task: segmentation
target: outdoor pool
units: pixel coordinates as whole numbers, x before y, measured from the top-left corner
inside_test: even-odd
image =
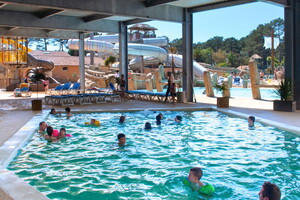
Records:
[[[47,123],[57,129],[64,127],[74,136],[57,142],[47,142],[36,133],[26,146],[19,153],[7,168],[52,199],[83,199],[87,200],[102,199],[215,199],[258,199],[258,193],[264,181],[270,181],[278,185],[282,192],[282,200],[294,200],[299,198],[300,174],[300,140],[298,136],[291,133],[257,123],[255,130],[248,130],[247,120],[228,116],[216,111],[163,111],[164,118],[161,126],[155,125],[155,117],[159,112],[145,111],[120,113],[88,113],[76,114],[71,118],[48,116]],[[197,191],[193,191],[190,187],[183,184],[183,180],[188,174],[190,168],[195,166],[202,167],[204,174],[202,181],[214,185],[216,190],[213,196],[209,197],[200,195]],[[127,140],[127,146],[119,148],[117,144],[117,136],[120,132],[126,134]],[[101,121],[101,127],[95,127],[83,126],[84,122],[90,121],[91,117]],[[177,115],[181,115],[183,119],[183,124],[175,124],[172,119]],[[147,121],[151,122],[153,128],[149,131],[142,129]],[[117,122],[122,114],[126,116],[125,124],[121,125]]]
[[[252,98],[252,92],[251,88],[238,88],[232,87],[234,88],[230,88],[231,96],[232,97],[241,97]],[[267,100],[272,100],[279,99],[279,96],[273,92],[276,90],[272,88],[260,88],[261,98]],[[194,87],[194,92],[197,94],[203,94],[203,91],[206,89],[203,87]],[[216,90],[214,90],[215,96],[221,96],[221,94],[220,92],[216,92]]]

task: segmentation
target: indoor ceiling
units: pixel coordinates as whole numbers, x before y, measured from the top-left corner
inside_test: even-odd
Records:
[[[213,9],[248,3],[256,2],[256,0],[59,0],[48,0],[44,1],[38,0],[16,0],[0,1],[0,35],[5,36],[38,37],[60,38],[64,39],[77,38],[80,32],[98,32],[119,33],[119,22],[129,25],[154,20],[175,22],[182,23],[183,21],[185,12],[193,13]],[[286,5],[286,0],[270,0],[269,2],[281,5]]]

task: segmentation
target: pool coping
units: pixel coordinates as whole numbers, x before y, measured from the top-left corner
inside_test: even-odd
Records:
[[[15,200],[37,200],[35,199],[48,200],[48,198],[42,193],[7,169],[7,167],[9,164],[17,155],[20,149],[28,143],[28,142],[36,132],[36,130],[40,121],[45,121],[49,115],[49,111],[45,110],[37,114],[32,118],[10,138],[0,147],[0,188]],[[198,108],[193,107],[187,108],[188,107],[166,108],[132,109],[102,109],[95,111],[73,111],[73,113],[84,113],[107,112],[129,112],[149,110],[150,111],[217,111],[225,114],[229,116],[242,118],[247,119],[249,115],[242,113],[230,110],[229,108],[218,108],[215,106],[208,107],[204,107]],[[300,128],[295,126],[290,126],[285,124],[262,118],[258,117],[257,116],[256,121],[266,125],[270,125],[280,129],[294,133],[300,137]]]

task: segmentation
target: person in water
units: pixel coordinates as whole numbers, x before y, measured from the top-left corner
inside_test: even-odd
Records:
[[[157,125],[161,125],[161,121],[163,117],[162,113],[159,113],[156,117],[156,123]]]
[[[51,108],[50,114],[53,115],[59,115],[60,117],[61,113],[60,110],[58,113],[55,108]]]
[[[43,121],[39,123],[39,126],[38,133],[43,134],[45,133],[46,129],[48,126],[46,122],[44,121]]]
[[[120,115],[119,123],[121,124],[125,122],[126,117],[123,115],[121,117]]]
[[[66,107],[65,110],[67,115],[65,116],[70,117],[74,115],[72,114],[71,111],[70,107]]]
[[[49,141],[54,141],[58,139],[59,134],[58,130],[54,130],[51,126],[48,126],[46,130],[47,134],[44,135],[44,138]]]
[[[176,123],[181,123],[182,121],[182,117],[179,115],[177,115],[174,120]]]
[[[72,135],[71,134],[67,134],[66,131],[66,129],[65,128],[61,128],[59,132],[59,138],[72,137]]]
[[[118,145],[120,146],[124,146],[126,143],[126,138],[125,134],[121,133],[120,134],[119,133],[117,137],[118,139]]]
[[[198,167],[193,167],[195,168],[191,168],[188,176],[188,180],[192,183],[196,184],[199,187],[201,187],[205,185],[200,181],[201,177],[202,179],[203,173],[202,169]]]
[[[100,126],[100,121],[99,121],[95,119],[91,119],[91,121],[89,122],[85,122],[85,125],[98,126]]]
[[[253,116],[249,116],[248,119],[248,125],[249,129],[254,129],[255,128],[254,124],[255,120],[255,117]]]
[[[259,193],[258,192],[259,198],[259,200],[280,200],[281,196],[281,192],[278,186],[269,182],[265,182],[262,186],[262,187]]]
[[[147,130],[151,130],[152,129],[151,124],[150,122],[146,122],[145,125],[144,129]]]

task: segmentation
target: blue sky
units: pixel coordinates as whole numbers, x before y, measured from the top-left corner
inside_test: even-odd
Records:
[[[194,37],[193,39],[194,43],[200,42],[204,42],[211,38],[215,36],[221,36],[225,38],[234,37],[237,39],[239,39],[246,36],[260,24],[264,24],[269,22],[274,19],[280,18],[284,19],[284,8],[280,6],[268,3],[258,2],[256,3],[252,3],[209,11],[200,12],[193,14],[193,27]],[[163,22],[155,21],[146,23],[157,28],[156,35],[159,36],[168,36],[171,41],[177,38],[182,38],[182,28],[181,24],[177,23]]]

